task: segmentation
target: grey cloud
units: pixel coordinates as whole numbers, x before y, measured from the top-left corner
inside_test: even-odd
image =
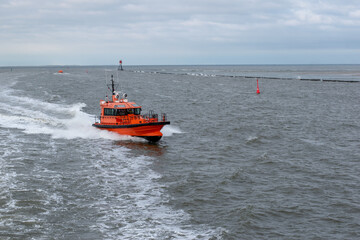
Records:
[[[259,54],[260,50],[266,55],[272,54],[276,55],[276,51],[289,52],[289,57],[303,49],[319,50],[319,54],[325,49],[331,50],[348,49],[359,50],[360,7],[356,1],[343,1],[339,0],[325,1],[297,0],[263,1],[225,0],[221,1],[207,0],[190,0],[176,1],[155,0],[151,1],[143,0],[124,1],[108,0],[76,0],[56,1],[34,0],[30,1],[20,0],[9,0],[0,2],[0,51],[5,55],[0,61],[0,65],[8,65],[7,60],[25,54],[42,57],[37,64],[48,64],[43,60],[57,57],[67,64],[88,64],[92,62],[71,62],[81,55],[97,56],[96,64],[115,56],[122,55],[131,59],[133,64],[143,64],[147,62],[136,62],[135,56],[141,56],[143,60],[155,55],[160,59],[158,63],[177,63],[176,58],[183,59],[184,63],[193,63],[192,59],[206,59],[210,55],[216,54],[218,59],[228,59],[234,63],[246,62],[243,52]],[[109,61],[102,64],[111,64]]]

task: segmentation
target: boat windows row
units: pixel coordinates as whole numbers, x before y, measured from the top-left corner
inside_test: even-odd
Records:
[[[141,113],[141,108],[122,109],[105,108],[104,109],[104,115],[107,116],[124,116],[130,114],[140,115]]]

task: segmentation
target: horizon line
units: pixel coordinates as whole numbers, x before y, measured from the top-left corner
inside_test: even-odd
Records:
[[[135,65],[137,64],[124,65],[123,63],[123,67],[148,66],[261,66],[270,65],[268,66],[275,65],[285,65],[283,66],[290,65],[360,65],[360,63],[261,63],[253,64],[255,63],[243,64],[238,64],[234,63],[222,64],[218,63],[220,64],[141,64]],[[120,66],[117,64],[90,64],[86,65],[78,64],[51,64],[49,65],[8,65],[0,66],[0,68],[7,68],[28,67],[92,67],[113,66]]]

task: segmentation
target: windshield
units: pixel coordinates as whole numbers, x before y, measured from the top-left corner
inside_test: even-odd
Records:
[[[141,113],[141,108],[122,109],[105,108],[104,109],[104,115],[111,116],[124,116],[130,114],[140,115]]]

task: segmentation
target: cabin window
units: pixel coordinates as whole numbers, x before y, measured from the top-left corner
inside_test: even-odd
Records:
[[[116,114],[116,109],[108,108],[104,108],[104,115],[111,116],[117,115]]]
[[[141,111],[141,108],[135,108],[134,111],[135,116],[136,115],[140,115]]]
[[[141,113],[141,108],[127,109],[118,109],[108,108],[104,108],[104,115],[107,116],[124,116],[130,114],[140,115]]]
[[[126,109],[117,109],[116,111],[116,115],[119,116],[124,116],[128,113],[126,113]]]

